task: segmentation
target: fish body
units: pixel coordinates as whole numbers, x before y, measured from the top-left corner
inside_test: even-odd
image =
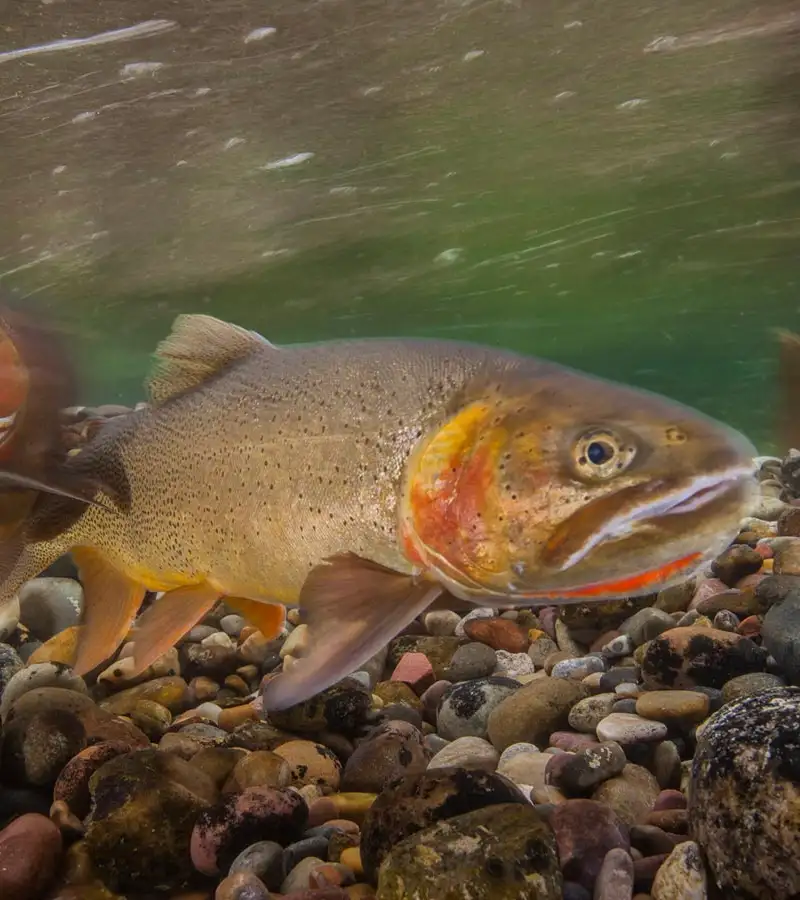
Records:
[[[464,602],[514,607],[646,594],[688,574],[720,551],[733,537],[755,490],[752,444],[732,429],[662,397],[594,378],[545,361],[490,347],[438,340],[372,339],[277,347],[255,333],[207,316],[182,316],[157,353],[158,365],[150,381],[151,405],[109,423],[63,467],[74,483],[100,484],[90,503],[48,493],[20,529],[16,549],[0,561],[0,603],[64,552],[72,551],[84,582],[85,606],[76,670],[86,672],[114,652],[129,630],[147,590],[165,593],[139,618],[134,634],[136,667],[141,671],[223,597],[270,636],[280,630],[286,605],[304,608],[311,640],[309,654],[266,686],[266,707],[281,708],[303,700],[354,670],[444,593]]]

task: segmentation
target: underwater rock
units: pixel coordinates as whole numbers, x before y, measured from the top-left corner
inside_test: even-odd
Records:
[[[259,840],[272,840],[285,844],[300,838],[307,823],[309,811],[306,802],[298,792],[291,789],[277,789],[261,787],[248,789],[240,793],[230,795],[200,815],[191,836],[191,860],[198,871],[207,875],[216,875],[227,870],[235,858],[247,847]]]
[[[563,679],[545,677],[516,691],[504,699],[492,710],[488,720],[488,736],[494,746],[501,752],[514,743],[528,741],[541,746],[546,746],[549,734],[566,726],[571,708],[590,693],[588,688],[582,684]]]
[[[62,849],[62,839],[58,828],[47,817],[33,813],[20,816],[0,832],[0,897],[10,900],[40,900],[44,892],[55,877]]]
[[[405,838],[442,820],[491,805],[515,803],[528,804],[527,799],[510,780],[498,774],[458,768],[436,770],[399,779],[386,787],[378,796],[365,816],[360,847],[365,874],[368,880],[375,881],[380,863],[392,847]]]
[[[251,787],[260,787],[283,788],[289,786],[292,781],[292,770],[286,759],[274,752],[266,751],[253,751],[243,756],[236,762],[224,786],[224,793],[241,791]],[[224,752],[236,752],[229,748],[209,748],[206,752],[220,749]],[[198,756],[194,756],[192,762],[196,762]]]
[[[449,818],[408,837],[392,848],[379,869],[377,900],[406,900],[409,896],[421,900],[519,900],[522,896],[542,900],[561,900],[563,884],[553,831],[532,807],[518,804],[505,804],[487,807]]]
[[[499,753],[489,742],[481,738],[473,737],[463,737],[451,742],[441,749],[430,761],[428,765],[428,770],[447,768],[454,768],[477,769],[487,771],[495,771],[499,758]]]
[[[558,767],[556,772],[547,771],[548,781],[570,794],[577,795],[586,794],[602,782],[620,774],[626,766],[627,762],[624,751],[617,742],[608,742],[579,751],[574,754],[563,754],[566,759]],[[554,760],[563,755],[559,754]]]
[[[274,752],[277,756],[282,758],[290,765],[292,782],[295,787],[315,784],[325,793],[334,793],[339,789],[342,767],[335,753],[324,745],[304,740],[295,740],[279,745]]]
[[[71,668],[61,663],[46,662],[30,664],[15,674],[6,685],[0,700],[0,719],[5,720],[15,702],[24,694],[34,689],[46,687],[56,687],[74,691],[78,693],[87,693],[87,688],[83,678],[75,674]]]
[[[489,717],[498,704],[520,689],[520,683],[512,679],[492,676],[456,684],[446,690],[442,696],[437,709],[437,731],[444,739],[453,740],[460,737],[487,737]]]
[[[770,607],[763,620],[761,631],[763,645],[775,659],[791,683],[800,682],[800,586],[788,592],[778,603]]]
[[[694,841],[685,841],[676,845],[656,873],[651,890],[653,900],[707,900],[707,878],[699,846]]]
[[[608,852],[613,849],[631,850],[628,829],[611,808],[595,800],[573,799],[556,805],[550,813],[549,822],[555,833],[562,872],[565,879],[582,885],[586,890],[591,891]]]
[[[670,688],[679,689],[690,689],[697,686],[706,686],[720,688],[733,677],[766,669],[768,651],[748,639],[736,634],[700,626],[676,627],[664,632],[647,645],[641,665],[644,686],[651,690]]]
[[[357,734],[367,722],[372,706],[371,692],[355,679],[347,678],[304,702],[280,711],[269,712],[268,720],[270,724],[280,729],[301,734],[313,734],[322,731],[329,731],[349,736]]]
[[[278,891],[286,876],[286,870],[283,847],[275,841],[259,841],[245,848],[234,860],[229,869],[229,875],[246,872],[253,874],[261,880],[269,890]]]
[[[19,589],[20,619],[32,635],[43,643],[66,629],[79,624],[83,600],[83,588],[79,581],[69,578],[38,577],[28,581]]]
[[[800,762],[797,737],[800,732],[800,688],[786,687],[761,692],[726,705],[704,724],[700,732],[691,771],[688,812],[690,835],[702,848],[717,886],[724,892],[736,892],[744,900],[788,900],[800,892]]]
[[[94,870],[112,890],[121,892],[177,889],[187,884],[193,875],[190,847],[192,831],[201,812],[209,808],[216,798],[216,788],[209,778],[175,755],[153,750],[139,750],[108,760],[92,775],[89,784],[93,807],[87,820],[85,845]]]
[[[378,792],[391,780],[424,771],[427,766],[431,756],[424,744],[423,736],[419,729],[406,722],[394,720],[378,725],[356,748],[348,760],[341,778],[342,790],[346,792]]]
[[[436,679],[447,678],[446,672],[458,647],[464,643],[465,639],[461,637],[402,635],[390,642],[388,650],[387,665],[391,670],[395,669],[403,655],[410,652],[423,654],[429,660]]]
[[[188,683],[180,676],[164,676],[123,690],[100,702],[100,708],[114,715],[124,716],[130,714],[140,700],[148,700],[158,703],[167,708],[173,715],[184,710],[188,704]]]
[[[240,872],[226,876],[218,885],[214,895],[214,900],[271,900],[271,896],[266,886],[256,875],[248,872]]]
[[[14,648],[4,643],[0,643],[0,702],[5,691],[7,685],[16,674],[23,669],[23,662]]]
[[[66,710],[53,709],[16,719],[4,728],[0,764],[3,780],[10,784],[52,788],[62,769],[88,744],[86,731],[79,717],[75,714]]]
[[[636,823],[644,821],[660,792],[660,786],[654,775],[647,768],[631,763],[627,763],[620,774],[601,783],[592,794],[593,800],[604,804],[616,813],[619,819],[630,827]]]
[[[526,652],[530,644],[527,631],[515,622],[504,618],[476,618],[464,624],[464,635],[472,641],[476,641],[486,645],[496,651],[501,650],[514,653]]]
[[[653,720],[671,725],[687,726],[701,722],[707,717],[710,709],[710,701],[708,696],[700,692],[694,691],[683,691],[666,690],[642,693],[636,700],[636,709],[637,715],[646,719]],[[751,676],[739,676],[747,678]]]

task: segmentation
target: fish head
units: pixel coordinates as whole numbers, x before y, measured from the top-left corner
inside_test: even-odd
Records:
[[[407,557],[463,600],[495,599],[497,605],[582,602],[648,594],[688,576],[728,546],[756,495],[755,447],[737,431],[679,403],[645,391],[615,384],[548,363],[504,374],[463,400],[432,432],[422,437],[408,463],[401,505],[401,533]]]

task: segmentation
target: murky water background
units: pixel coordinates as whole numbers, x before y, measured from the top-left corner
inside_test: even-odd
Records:
[[[272,0],[5,0],[0,9],[0,282],[29,296],[72,334],[91,402],[139,399],[149,354],[179,311],[208,311],[257,329],[276,342],[378,334],[441,335],[509,346],[670,394],[742,428],[767,449],[771,439],[772,326],[800,328],[800,18],[795,3],[691,0],[667,3],[519,0],[405,0]]]

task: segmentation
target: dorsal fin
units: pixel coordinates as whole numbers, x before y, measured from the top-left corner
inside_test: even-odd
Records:
[[[197,387],[235,362],[245,358],[257,349],[272,346],[267,340],[254,332],[207,315],[195,314],[185,314],[177,317],[170,335],[160,343],[155,353],[156,362],[148,380],[147,387],[151,402],[156,405],[161,405],[169,399]]]

